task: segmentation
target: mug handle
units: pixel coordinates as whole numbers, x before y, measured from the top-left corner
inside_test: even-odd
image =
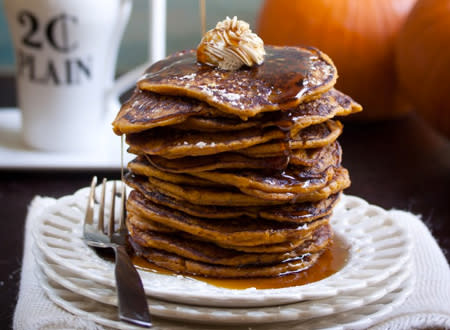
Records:
[[[108,90],[107,99],[107,105],[111,112],[115,115],[120,107],[120,103],[119,99],[120,95],[127,91],[131,86],[135,85],[137,80],[151,64],[165,57],[166,41],[166,0],[149,0],[149,11],[148,16],[151,22],[148,35],[148,48],[149,60],[124,74],[119,77]],[[122,30],[117,31],[118,35],[122,34],[129,16],[131,9],[131,0],[122,0],[122,9],[121,20],[118,25]],[[120,39],[116,41],[120,43]],[[113,59],[115,62],[116,58]]]

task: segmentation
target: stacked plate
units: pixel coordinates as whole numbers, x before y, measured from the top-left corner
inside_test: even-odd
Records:
[[[411,291],[414,279],[410,257],[411,251],[411,240],[406,230],[398,226],[390,214],[381,208],[370,205],[360,198],[343,195],[330,221],[337,236],[346,243],[349,253],[348,260],[343,268],[335,274],[320,281],[301,286],[277,289],[250,289],[235,290],[218,287],[190,277],[163,274],[140,270],[152,315],[154,315],[154,329],[213,329],[232,328],[273,329],[275,324],[288,323],[291,329],[350,329],[366,328],[379,320],[404,301]],[[35,240],[34,251],[39,268],[37,275],[49,298],[65,310],[108,327],[133,330],[134,326],[118,321],[113,263],[98,256],[82,239],[82,225],[89,188],[85,188],[72,195],[61,198],[41,215],[33,233]]]

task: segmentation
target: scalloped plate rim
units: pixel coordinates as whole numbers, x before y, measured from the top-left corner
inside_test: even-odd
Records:
[[[147,283],[147,276],[153,282],[157,281],[158,276],[163,278],[169,275],[153,274],[139,270],[142,277],[147,294],[154,297],[178,302],[194,304],[203,304],[203,300],[207,300],[207,305],[221,306],[225,307],[240,304],[248,307],[269,306],[276,304],[284,304],[296,302],[307,299],[320,299],[330,297],[351,290],[361,289],[369,285],[375,284],[390,276],[403,266],[409,258],[412,244],[410,236],[406,229],[399,226],[392,221],[391,225],[403,240],[401,257],[395,259],[396,262],[383,269],[378,273],[364,280],[355,279],[338,288],[333,286],[333,281],[343,275],[347,269],[356,265],[352,264],[359,257],[355,251],[355,245],[351,245],[349,262],[338,272],[320,281],[302,286],[279,289],[270,289],[258,290],[253,288],[242,290],[235,290],[213,287],[213,286],[197,280],[179,275],[175,276],[170,276],[171,280],[180,279],[184,280],[183,287],[188,282],[207,289],[206,293],[195,290],[188,290],[180,295],[178,288],[151,288],[152,283]],[[90,272],[74,267],[73,263],[68,263],[52,250],[44,240],[43,235],[46,215],[57,212],[64,206],[75,204],[80,214],[82,206],[80,199],[85,200],[89,188],[82,188],[73,195],[66,196],[60,199],[45,212],[41,215],[39,224],[33,234],[37,245],[42,252],[53,261],[73,271],[79,272],[82,276],[111,286],[115,286],[112,273],[109,278],[103,276],[97,276]],[[344,211],[344,203],[361,205],[386,217],[388,212],[378,207],[372,206],[358,197],[343,195],[335,210],[332,220],[335,231],[343,235],[339,227],[340,223],[336,218]],[[97,257],[96,266],[112,268],[112,264]],[[83,243],[79,247],[92,251],[82,241],[81,237],[76,237],[78,244]],[[346,242],[353,244],[354,236]],[[77,232],[75,228],[70,228],[73,232]],[[81,236],[81,227],[78,232]]]

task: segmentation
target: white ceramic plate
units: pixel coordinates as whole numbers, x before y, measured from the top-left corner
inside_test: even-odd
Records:
[[[400,287],[385,295],[381,299],[350,311],[316,318],[303,322],[287,322],[274,325],[273,323],[266,324],[239,325],[235,324],[230,326],[205,324],[172,321],[161,319],[157,317],[153,317],[153,330],[206,330],[233,329],[272,330],[276,328],[288,328],[294,330],[303,330],[326,329],[341,330],[350,329],[354,330],[367,328],[383,318],[397,306],[401,304],[412,291],[414,278],[410,276]],[[36,274],[45,292],[54,303],[71,313],[90,320],[102,325],[119,329],[141,329],[118,320],[117,313],[117,308],[111,305],[103,304],[85,297],[65,288],[55,281],[48,278],[37,269]],[[216,317],[227,315],[226,311],[217,310],[210,315],[210,323],[216,323]],[[279,306],[277,314],[290,313],[290,306]],[[185,313],[186,309],[195,308],[191,306],[179,306],[174,312]],[[150,308],[158,307],[158,303],[163,308],[164,303],[158,302],[154,305],[150,304]],[[260,313],[257,308],[253,315]],[[159,310],[153,309],[154,315]],[[316,301],[308,303],[315,305]],[[321,308],[320,303],[317,308]]]
[[[35,150],[24,145],[21,134],[21,116],[20,111],[16,108],[2,108],[0,111],[0,169],[120,169],[121,161],[120,137],[115,135],[110,128],[106,133],[103,140],[99,139],[93,142],[93,151],[79,152],[51,152]],[[132,155],[124,152],[125,162],[131,161]]]
[[[372,206],[359,198],[344,195],[336,208],[331,221],[333,227],[337,234],[345,237],[349,248],[349,259],[347,264],[337,273],[323,280],[306,285],[288,288],[259,290],[252,288],[241,290],[234,290],[217,287],[198,280],[183,276],[172,276],[140,271],[146,293],[150,296],[174,302],[197,305],[231,307],[238,306],[246,307],[269,306],[298,302],[304,300],[328,298],[375,285],[398,271],[410,257],[411,240],[406,230],[398,226],[390,214],[378,207]],[[89,279],[111,287],[115,286],[113,264],[100,258],[82,239],[82,224],[87,197],[88,189],[84,188],[73,195],[62,198],[41,215],[37,229],[34,233],[37,246],[49,260],[77,274],[82,278]]]
[[[152,315],[176,320],[219,324],[248,324],[267,323],[305,320],[345,312],[370,304],[403,285],[411,273],[411,264],[407,263],[401,270],[390,277],[374,286],[354,291],[345,295],[340,295],[335,297],[311,301],[306,301],[280,306],[270,307],[236,308],[217,307],[213,308],[172,303],[152,298],[147,299]],[[40,251],[35,250],[36,260],[42,272],[52,281],[77,294],[102,303],[117,307],[117,298],[115,289],[97,282],[79,277],[75,274],[45,258]]]

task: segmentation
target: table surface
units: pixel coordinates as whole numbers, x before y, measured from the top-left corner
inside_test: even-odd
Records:
[[[345,124],[344,134],[339,138],[344,151],[343,164],[349,169],[353,185],[345,192],[364,198],[369,202],[388,209],[395,208],[422,215],[422,219],[428,225],[449,260],[450,249],[450,193],[450,141],[438,135],[413,113],[399,120],[366,124],[349,122]],[[23,248],[24,224],[28,205],[35,195],[59,197],[72,193],[78,189],[87,185],[93,175],[110,179],[118,179],[120,175],[119,171],[65,170],[56,171],[36,170],[0,170],[0,218],[2,222],[0,233],[1,248],[0,253],[0,329],[11,328],[13,311],[17,298]],[[15,106],[14,82],[12,78],[0,77],[0,107]]]

